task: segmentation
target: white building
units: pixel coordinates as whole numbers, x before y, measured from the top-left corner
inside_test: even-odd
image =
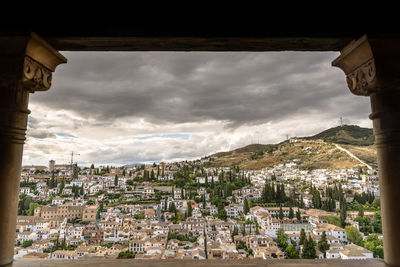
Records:
[[[231,204],[227,206],[226,205],[225,209],[227,213],[227,216],[231,218],[238,218],[244,213],[243,206],[238,204]]]

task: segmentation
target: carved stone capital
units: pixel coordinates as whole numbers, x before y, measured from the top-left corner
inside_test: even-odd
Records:
[[[353,41],[342,50],[340,56],[333,61],[332,65],[343,70],[346,76],[346,80],[349,88],[354,95],[368,96],[374,93],[379,93],[391,91],[396,91],[400,89],[400,79],[399,75],[400,57],[398,46],[400,42],[399,38],[379,37],[368,37],[365,35],[359,39]]]
[[[352,42],[341,51],[341,55],[332,62],[332,65],[341,68],[345,72],[347,84],[352,93],[356,95],[367,96],[376,89],[376,71],[375,62],[370,45],[365,35],[357,41]]]
[[[51,87],[52,73],[58,65],[67,62],[66,58],[57,51],[46,42],[35,34],[31,33],[29,36],[5,37],[0,37],[0,58],[4,61],[0,65],[0,87],[12,87],[16,89],[23,89],[32,93],[36,91],[46,91]]]
[[[23,73],[21,84],[24,88],[30,92],[40,91],[44,91],[48,90],[51,86],[52,75],[52,71],[47,68],[27,55],[24,60]]]
[[[25,139],[25,134],[27,126],[27,118],[30,111],[28,110],[29,94],[38,91],[46,91],[51,87],[52,73],[59,64],[66,63],[66,59],[46,42],[32,32],[29,36],[0,36],[0,142],[19,144],[23,144]]]
[[[375,63],[373,57],[371,59],[364,63],[360,66],[351,72],[346,75],[347,84],[352,93],[356,95],[367,96],[377,88],[375,84],[376,78]]]

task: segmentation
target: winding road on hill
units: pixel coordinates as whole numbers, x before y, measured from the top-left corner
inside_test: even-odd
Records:
[[[336,148],[337,148],[342,151],[346,152],[347,154],[353,158],[358,161],[365,166],[370,170],[374,170],[373,169],[371,166],[364,162],[352,153],[346,149],[337,144],[335,144]]]

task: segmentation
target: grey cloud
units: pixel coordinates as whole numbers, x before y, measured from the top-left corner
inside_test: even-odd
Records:
[[[59,66],[54,76],[52,88],[47,92],[39,92],[32,95],[31,102],[38,109],[30,115],[28,137],[33,137],[25,147],[25,159],[35,163],[41,154],[43,162],[48,162],[50,154],[61,162],[68,158],[66,151],[77,151],[81,154],[80,161],[97,164],[143,162],[197,158],[222,150],[232,149],[248,144],[255,138],[267,143],[282,141],[287,135],[296,136],[310,135],[337,125],[339,117],[344,117],[346,122],[356,123],[362,121],[364,125],[370,111],[367,98],[352,95],[347,88],[344,75],[341,70],[331,67],[331,62],[339,53],[296,53],[292,52],[270,53],[160,53],[64,53],[69,60],[68,64]],[[166,140],[162,142],[146,142],[139,140],[132,143],[125,141],[138,135],[167,134],[191,133],[189,140]],[[68,133],[78,138],[69,138],[55,133]]]
[[[41,129],[36,129],[32,128],[28,131],[27,136],[39,139],[54,138],[56,137],[55,133],[53,133],[47,130]]]
[[[341,116],[366,117],[369,111],[367,99],[351,95],[345,83],[345,78],[341,70],[330,67],[330,63],[338,53],[296,53],[292,52],[270,53],[146,53],[64,53],[69,60],[68,64],[59,67],[54,76],[53,87],[49,92],[34,94],[31,101],[53,108],[71,110],[86,118],[92,118],[101,123],[108,123],[118,119],[130,117],[139,117],[153,123],[173,123],[196,122],[211,120],[225,121],[230,128],[246,124],[250,125],[285,119],[295,114],[301,114],[305,116],[314,112],[330,114],[331,118]]]
[[[36,117],[30,116],[28,116],[28,128],[33,129],[37,128],[37,126],[39,122],[40,121],[35,118]]]

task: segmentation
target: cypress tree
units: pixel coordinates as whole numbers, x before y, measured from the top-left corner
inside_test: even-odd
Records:
[[[259,227],[257,219],[255,222],[256,231],[256,235],[257,235],[261,234],[259,232]]]
[[[242,227],[242,235],[245,236],[246,234],[245,225],[243,222]]]
[[[176,211],[176,208],[174,202],[173,202],[169,205],[168,212],[172,212],[172,213]]]
[[[188,205],[187,217],[191,217],[192,215],[192,204],[191,200],[189,200]]]
[[[340,218],[341,226],[344,228],[346,226],[346,222],[344,221],[346,221],[347,213],[347,205],[345,201],[342,201],[341,205]]]
[[[65,183],[64,178],[61,182],[59,190],[59,194],[61,195],[65,185]]]
[[[294,217],[294,212],[291,206],[289,210],[289,216],[288,214],[289,219],[293,219]]]
[[[330,245],[328,243],[326,239],[326,234],[324,230],[321,237],[321,239],[318,243],[318,248],[323,254],[324,252],[324,257],[326,257],[326,251],[329,250]]]
[[[244,214],[247,214],[249,211],[249,205],[246,197],[245,196],[244,203]]]
[[[316,255],[316,252],[314,242],[310,234],[308,240],[306,238],[303,245],[303,249],[302,258],[307,259],[315,259]]]
[[[364,217],[364,213],[363,206],[360,206],[360,210],[359,211],[358,216],[363,217]]]
[[[296,217],[298,221],[301,221],[301,216],[299,208],[298,209],[296,212]]]
[[[304,245],[304,244],[306,240],[306,236],[305,231],[302,227],[300,234],[299,246],[300,245]]]
[[[205,232],[205,228],[203,231],[204,239],[204,244],[205,256],[207,260],[208,258],[207,243],[207,236]]]
[[[280,206],[279,215],[279,219],[281,219],[281,221],[284,217],[282,206]]]

